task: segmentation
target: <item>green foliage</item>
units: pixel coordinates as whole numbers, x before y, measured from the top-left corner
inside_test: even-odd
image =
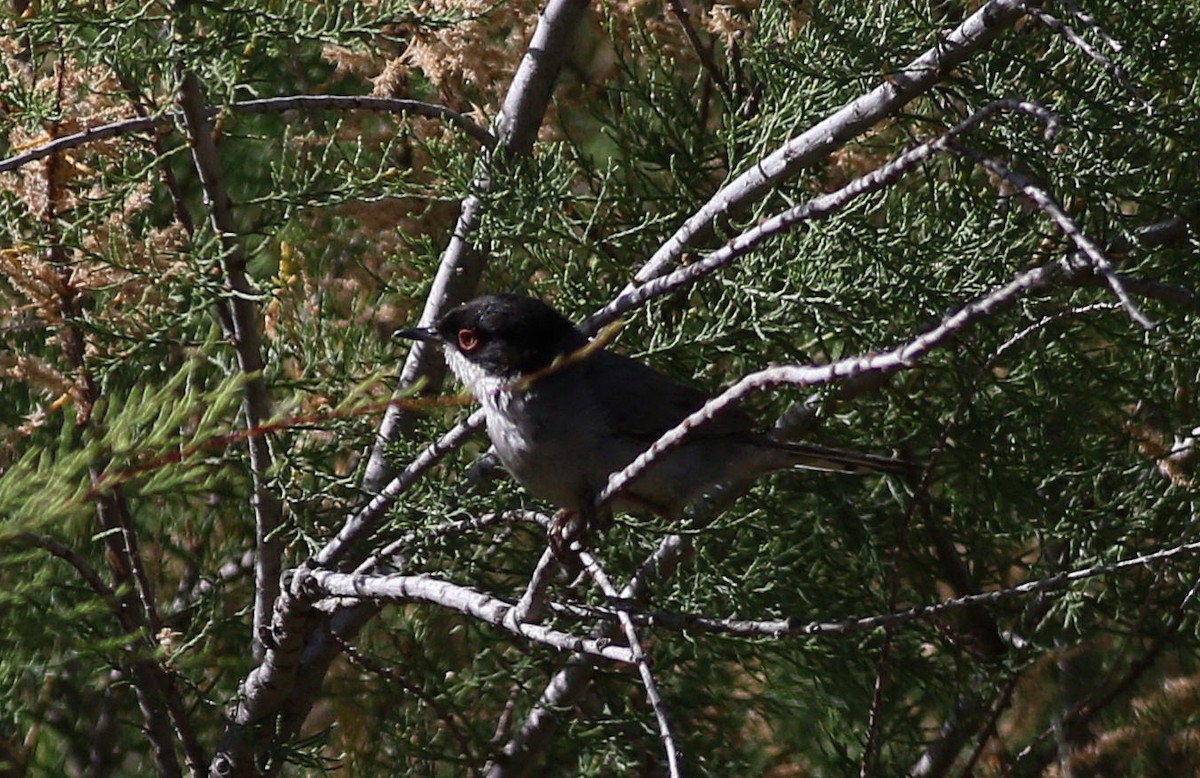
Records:
[[[364,467],[403,355],[389,333],[417,320],[481,155],[466,137],[432,120],[359,110],[216,116],[219,157],[254,292],[246,297],[262,335],[263,375],[244,375],[217,308],[229,309],[228,244],[215,232],[183,128],[101,141],[6,174],[0,193],[0,294],[10,311],[0,343],[0,755],[31,775],[156,770],[130,668],[143,659],[169,670],[205,753],[221,740],[226,709],[255,662],[249,649],[254,580],[244,556],[255,543],[251,442],[267,441],[273,463],[258,479],[287,506],[278,535],[291,568],[325,545],[362,501]],[[928,461],[928,483],[807,473],[772,475],[704,528],[623,515],[594,544],[612,579],[623,583],[671,532],[688,534],[694,554],[650,591],[647,611],[822,622],[879,614],[1175,546],[1194,539],[1200,342],[1194,307],[1135,294],[1157,327],[1141,331],[1102,284],[1064,282],[1025,296],[869,392],[785,387],[752,398],[749,409],[766,421],[803,402],[811,417],[803,433],[823,443]],[[690,775],[825,775],[906,775],[966,698],[998,711],[996,735],[977,717],[967,740],[984,744],[975,774],[994,775],[1028,746],[1017,774],[1040,774],[1054,758],[1055,723],[1089,702],[1091,749],[1072,757],[1076,774],[1159,774],[1170,764],[1193,763],[1197,687],[1191,566],[1178,562],[1081,582],[1066,591],[1006,600],[975,612],[848,635],[733,637],[647,626],[641,631]],[[704,51],[697,53],[668,5],[615,2],[593,8],[560,85],[545,135],[530,158],[495,156],[473,247],[489,259],[480,288],[535,293],[580,319],[623,289],[642,264],[697,207],[788,139],[893,74],[972,10],[951,2],[763,3],[688,7]],[[1172,2],[1084,3],[1097,29],[1053,5],[1112,66],[1029,19],[886,121],[717,223],[685,259],[688,263],[765,218],[868,172],[1000,98],[1019,96],[1056,111],[1064,127],[1051,142],[1029,115],[997,114],[963,140],[1038,182],[1127,275],[1173,288],[1200,289],[1194,222],[1200,195],[1199,12],[1193,2]],[[485,123],[494,118],[535,18],[534,5],[467,2],[340,4],[248,0],[231,4],[44,3],[6,21],[0,143],[4,156],[117,117],[174,112],[179,72],[195,72],[214,106],[261,96],[370,92],[442,102]],[[1053,263],[1074,250],[1043,212],[969,159],[944,152],[881,192],[772,238],[727,268],[629,315],[615,347],[713,392],[770,363],[820,363],[895,347],[1031,266]],[[462,775],[492,760],[566,660],[557,652],[436,606],[388,606],[355,639],[356,655],[333,664],[308,727],[272,752],[289,774]],[[506,478],[481,483],[470,470],[487,445],[476,438],[404,492],[371,544],[414,535],[398,566],[517,600],[546,544],[540,529],[510,525],[439,535],[444,523],[520,506],[549,511]],[[660,737],[633,671],[603,665],[586,695],[571,704],[534,772],[550,776],[663,773]],[[112,557],[118,530],[98,518],[107,498],[125,506],[160,624],[124,626],[79,570],[92,570],[117,597],[134,597],[135,582]],[[390,464],[403,467],[467,411],[406,396],[419,407],[387,450]],[[263,379],[274,411],[266,427],[246,429],[244,399],[254,379]],[[555,582],[550,597],[600,607],[612,605],[590,587]],[[1174,240],[1147,242],[1137,231],[1176,218],[1193,226]],[[555,611],[547,624],[584,635],[592,625]],[[989,654],[988,635],[1002,636],[1004,655]]]

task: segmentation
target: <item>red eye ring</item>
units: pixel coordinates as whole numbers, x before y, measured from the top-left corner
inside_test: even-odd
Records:
[[[466,352],[470,352],[476,349],[479,344],[479,338],[478,334],[475,330],[468,328],[459,329],[457,336],[458,345],[460,349]]]

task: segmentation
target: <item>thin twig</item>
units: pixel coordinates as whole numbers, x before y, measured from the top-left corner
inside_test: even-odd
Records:
[[[669,5],[694,51],[698,60],[713,83],[717,86],[725,100],[728,107],[732,110],[736,106],[734,96],[724,76],[721,72],[713,58],[713,48],[704,46],[692,22],[690,13],[681,0],[669,0]]]
[[[883,643],[877,660],[871,700],[868,711],[867,722],[867,730],[859,765],[859,777],[866,778],[870,775],[879,744],[885,693],[890,675],[894,645],[894,627],[889,627],[884,630]],[[914,508],[910,507],[899,530],[901,538],[897,544],[896,562],[889,575],[887,608],[894,610],[899,599],[900,585],[900,552],[907,544],[907,533]]]
[[[791,637],[844,636],[917,622],[934,620],[953,612],[981,605],[990,605],[1031,594],[1066,589],[1075,583],[1093,578],[1112,575],[1200,553],[1200,540],[1141,554],[1118,561],[1069,570],[1007,588],[972,594],[883,614],[828,621],[807,621],[802,617],[767,619],[719,618],[695,614],[652,612],[639,612],[623,606],[612,608],[589,606],[555,606],[556,612],[582,618],[599,618],[616,622],[624,613],[640,625],[686,632],[697,632],[754,637],[784,638]]]
[[[532,768],[535,755],[545,749],[556,728],[562,709],[586,690],[594,674],[593,664],[586,656],[575,655],[551,677],[537,701],[531,708],[513,734],[500,750],[497,759],[487,766],[485,774],[489,778],[505,778],[527,775]],[[675,570],[690,554],[692,546],[688,536],[672,535],[664,539],[654,553],[645,560],[627,585],[618,594],[617,601],[635,601],[644,596],[655,581],[671,576]],[[619,630],[615,618],[611,621],[600,620],[593,634],[606,638],[616,637]]]
[[[980,729],[980,734],[971,752],[963,765],[959,774],[960,778],[973,778],[976,774],[975,767],[988,743],[996,735],[999,718],[1011,703],[1016,689],[1021,679],[1021,674],[1014,673],[1012,677],[1006,682],[1003,689],[990,707],[987,718],[983,723]]]
[[[936,778],[947,773],[983,712],[984,705],[979,688],[982,682],[978,675],[958,697],[951,714],[947,716],[938,728],[936,737],[926,744],[923,752],[910,771],[911,778]],[[1003,356],[1020,342],[1038,332],[1063,316],[1084,313],[1098,309],[1110,310],[1121,307],[1116,303],[1100,303],[1050,315],[1023,329],[1003,343],[978,370],[975,382],[963,390],[929,455],[928,466],[931,470],[945,452],[948,442],[958,426],[962,422],[983,377],[990,375]],[[1000,709],[998,705],[991,715],[998,716]],[[926,517],[931,524],[932,517]]]
[[[96,498],[97,512],[105,534],[114,575],[119,585],[116,616],[121,627],[148,656],[132,658],[129,668],[139,705],[160,771],[165,775],[180,775],[180,769],[170,734],[172,729],[181,745],[192,776],[201,776],[207,761],[171,672],[153,657],[160,623],[131,517],[119,487],[102,491]],[[97,463],[90,466],[93,483],[99,482],[101,469]]]
[[[488,149],[496,143],[493,135],[468,117],[447,107],[415,100],[345,95],[293,95],[236,102],[225,106],[206,106],[201,109],[201,117],[210,120],[224,113],[239,115],[307,110],[367,110],[417,115],[446,119]],[[169,112],[121,120],[93,127],[37,145],[0,162],[0,173],[13,170],[62,151],[121,136],[149,131],[183,122],[185,118],[182,113]]]
[[[175,217],[190,239],[194,237],[195,225],[184,195],[170,163],[169,155],[162,136],[156,129],[167,126],[165,122],[146,132],[147,137],[159,161],[158,165],[164,186],[170,196]],[[137,86],[124,68],[116,68],[116,76],[139,118],[145,119],[155,113],[150,102],[141,95]]]
[[[1030,9],[1029,14],[1062,36],[1100,66],[1122,85],[1124,89],[1142,105],[1148,115],[1153,112],[1153,106],[1136,86],[1123,68],[1111,60],[1080,36],[1070,25],[1040,9]],[[1116,42],[1109,37],[1104,36],[1110,45],[1116,46]],[[1091,18],[1077,14],[1082,20]]]
[[[1086,236],[1075,222],[1044,189],[1010,168],[1005,163],[952,140],[948,145],[953,151],[971,159],[1019,189],[1024,196],[1046,213],[1072,242],[1076,248],[1105,280],[1126,311],[1130,318],[1149,331],[1155,324],[1139,309],[1106,255],[1091,239]]]
[[[19,533],[11,538],[12,542],[41,549],[71,565],[85,582],[112,610],[117,611],[120,607],[113,589],[103,581],[98,572],[81,556],[73,549],[51,537],[29,533]]]
[[[668,775],[672,778],[677,778],[681,775],[679,763],[679,749],[674,737],[664,703],[658,690],[657,684],[633,623],[628,614],[618,610],[618,619],[627,641],[629,649],[637,668],[658,725],[659,733],[667,759]],[[602,567],[591,553],[584,549],[577,552],[585,569],[604,595],[611,599],[619,598],[619,594],[613,585]]]
[[[202,85],[193,72],[183,75],[179,91],[179,99],[195,166],[204,192],[212,228],[220,240],[223,252],[223,280],[229,296],[217,304],[227,306],[233,330],[226,334],[234,349],[242,374],[246,377],[242,406],[248,429],[255,429],[268,422],[272,414],[270,395],[265,381],[259,315],[254,302],[256,292],[246,272],[247,258],[238,238],[240,232],[233,216],[231,203],[224,181],[210,121],[206,116]],[[268,481],[274,460],[267,435],[254,435],[247,439],[253,488],[252,504],[255,517],[256,558],[255,565],[255,594],[252,635],[255,656],[261,658],[264,650],[261,637],[268,629],[274,603],[279,594],[283,549],[282,541],[273,535],[282,523],[283,505]]]
[[[179,738],[194,775],[197,769],[196,759],[203,759],[187,718],[177,715],[182,707],[167,671],[151,657],[159,619],[131,516],[120,488],[96,490],[94,498],[98,523],[106,546],[106,558],[114,580],[117,606],[114,614],[121,629],[143,653],[135,650],[127,666],[145,731],[159,774],[169,777],[182,775],[172,736]],[[100,388],[87,363],[84,331],[69,322],[78,321],[82,313],[82,297],[77,290],[58,228],[65,180],[56,172],[62,161],[53,156],[46,165],[44,222],[52,226],[47,256],[59,279],[56,295],[60,315],[65,322],[63,344],[67,360],[77,377],[81,397],[79,425],[93,425],[92,410],[101,399]],[[48,129],[51,136],[57,135],[62,121],[67,68],[65,50],[60,47],[54,68],[56,111]],[[98,485],[107,462],[102,454],[88,464],[92,486]]]

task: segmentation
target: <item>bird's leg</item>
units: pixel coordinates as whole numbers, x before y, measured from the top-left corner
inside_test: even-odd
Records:
[[[578,503],[581,507],[577,510],[561,509],[555,515],[548,530],[550,546],[557,556],[564,559],[582,548],[586,548],[593,533],[607,528],[612,522],[612,512],[607,506],[601,510],[596,509],[594,500],[591,494],[586,494]]]
[[[559,559],[564,560],[573,555],[572,548],[586,532],[585,523],[577,511],[565,508],[559,510],[555,513],[547,530],[548,540],[551,549]]]

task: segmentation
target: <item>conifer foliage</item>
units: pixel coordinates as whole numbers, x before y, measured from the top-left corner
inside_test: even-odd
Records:
[[[1200,449],[1197,208],[1200,197],[1200,7],[1184,0],[930,2],[469,0],[82,2],[11,0],[0,20],[0,776],[484,775],[990,776],[1187,774],[1200,768],[1200,667],[1197,660]],[[706,417],[738,404],[786,436],[912,460],[912,478],[792,473],[721,487],[680,523],[622,514],[566,560],[546,544],[553,507],[534,500],[490,462],[478,412],[447,378],[438,353],[390,337],[482,292],[517,291],[548,300],[616,348],[712,393]]]

